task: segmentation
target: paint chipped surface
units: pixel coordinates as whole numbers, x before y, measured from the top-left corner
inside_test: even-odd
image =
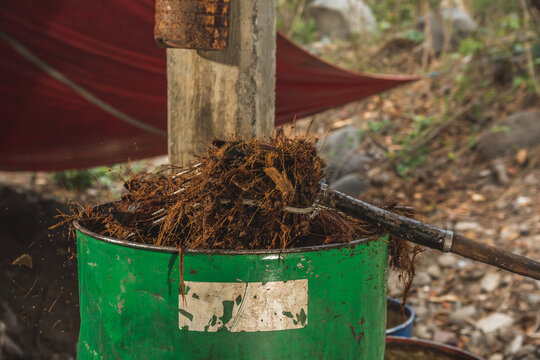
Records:
[[[303,328],[307,326],[308,318],[308,279],[290,280],[290,281],[238,283],[204,282],[185,281],[186,293],[185,302],[179,294],[179,328],[195,331],[218,332],[216,331],[245,332],[272,331]]]
[[[115,306],[116,310],[119,313],[117,314],[122,314],[122,310],[124,307],[125,299],[120,299],[122,300],[119,300]]]

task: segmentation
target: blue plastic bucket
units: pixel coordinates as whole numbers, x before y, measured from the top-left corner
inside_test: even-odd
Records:
[[[413,321],[415,317],[415,314],[412,308],[407,305],[406,304],[403,308],[400,301],[396,299],[391,298],[387,298],[387,318],[386,335],[389,336],[412,337],[413,325]]]

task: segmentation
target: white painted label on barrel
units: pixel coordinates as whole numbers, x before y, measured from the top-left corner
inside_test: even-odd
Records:
[[[241,283],[203,282],[185,281],[185,300],[179,295],[179,329],[186,328],[191,331],[200,331],[215,332],[221,330],[233,332],[247,332],[272,331],[303,328],[307,326],[308,314],[308,279],[286,281]]]

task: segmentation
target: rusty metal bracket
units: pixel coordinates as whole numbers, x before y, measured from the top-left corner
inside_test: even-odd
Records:
[[[178,48],[208,50],[227,50],[229,41],[229,28],[230,0],[156,0],[154,37],[157,44],[162,48]]]

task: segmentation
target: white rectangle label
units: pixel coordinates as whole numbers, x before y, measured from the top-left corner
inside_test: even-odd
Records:
[[[200,331],[215,332],[221,330],[233,332],[247,332],[272,331],[303,328],[307,326],[308,314],[308,279],[286,281],[241,283],[203,282],[184,281],[186,290],[185,302],[179,294],[179,329],[186,328],[191,331]]]

